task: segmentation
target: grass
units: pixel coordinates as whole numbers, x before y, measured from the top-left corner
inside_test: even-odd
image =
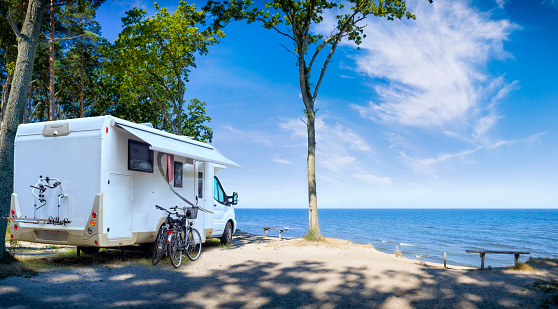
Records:
[[[209,238],[211,239],[206,239],[204,246],[212,247],[225,248],[229,248],[233,245],[232,244],[226,245],[221,245],[220,239],[214,238]]]
[[[403,258],[403,256],[398,247],[399,246],[396,246],[395,255],[396,257]]]
[[[533,283],[532,288],[536,290],[540,291],[545,294],[545,296],[540,308],[556,308],[558,305],[558,280],[553,280],[549,281],[543,280],[538,280]]]
[[[310,229],[306,235],[302,237],[306,240],[311,242],[324,241],[324,237],[320,235],[316,235],[316,234],[315,230],[311,229]]]
[[[523,263],[518,263],[515,265],[509,270],[524,271],[533,272],[534,270],[535,269],[531,266],[527,264]]]
[[[121,266],[124,264],[134,264],[152,267],[151,256],[149,252],[137,250],[125,250],[125,260],[123,261],[120,249],[101,249],[98,254],[89,255],[82,253],[80,257],[77,257],[76,248],[71,248],[51,255],[39,257],[33,256],[26,256],[15,258],[11,257],[11,261],[4,264],[0,264],[0,279],[12,276],[19,276],[30,277],[42,272],[46,272],[60,268],[91,266],[104,266],[109,267]],[[156,265],[171,265],[170,261],[167,257]]]

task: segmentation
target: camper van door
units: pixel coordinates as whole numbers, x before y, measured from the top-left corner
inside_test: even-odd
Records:
[[[103,210],[105,226],[107,234],[107,238],[128,238],[132,236],[132,207],[133,187],[131,175],[114,173],[109,173],[107,179],[108,177],[107,185],[104,197]]]

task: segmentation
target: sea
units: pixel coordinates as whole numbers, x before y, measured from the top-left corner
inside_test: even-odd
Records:
[[[325,237],[345,239],[360,244],[371,244],[379,251],[395,255],[396,248],[407,258],[428,262],[443,263],[445,252],[448,265],[454,265],[480,267],[480,254],[466,253],[466,250],[531,251],[531,255],[520,255],[520,262],[525,262],[529,257],[558,258],[558,209],[318,209],[320,230]],[[283,228],[288,226],[289,230],[283,232],[283,237],[302,237],[308,230],[308,209],[235,209],[238,229],[256,235],[265,236],[264,227]],[[513,265],[515,256],[506,254],[486,254],[485,267],[501,267]],[[270,236],[277,237],[279,231],[270,231]]]

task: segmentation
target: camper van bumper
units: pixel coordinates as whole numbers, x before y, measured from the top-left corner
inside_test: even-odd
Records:
[[[25,241],[48,244],[75,246],[111,247],[127,246],[139,243],[144,243],[153,242],[154,232],[135,233],[129,238],[119,238],[109,239],[106,234],[101,234],[91,235],[85,234],[83,229],[71,228],[65,228],[53,229],[51,225],[42,225],[32,224],[32,227],[24,226],[19,222],[17,230],[14,228],[15,224],[13,222],[10,226],[10,233],[14,240],[18,240]]]

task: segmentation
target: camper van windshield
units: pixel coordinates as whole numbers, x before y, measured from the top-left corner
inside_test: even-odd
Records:
[[[214,199],[218,201],[219,203],[224,204],[225,202],[225,193],[217,177],[214,177]]]

